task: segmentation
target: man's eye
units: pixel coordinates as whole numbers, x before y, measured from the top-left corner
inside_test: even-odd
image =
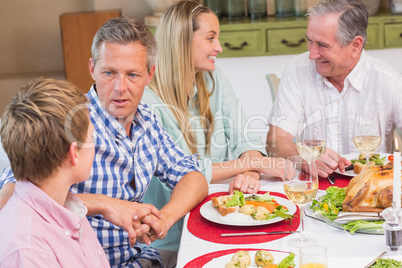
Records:
[[[112,72],[110,71],[106,71],[105,74],[108,75],[112,75]]]
[[[128,75],[132,78],[134,78],[138,75],[132,73]]]

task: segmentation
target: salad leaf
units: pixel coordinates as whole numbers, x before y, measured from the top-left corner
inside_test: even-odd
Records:
[[[290,253],[288,256],[283,259],[282,260],[278,265],[277,268],[286,268],[295,267],[295,263],[294,261],[295,255],[294,253]]]
[[[273,203],[274,199],[274,197],[269,194],[271,193],[267,192],[265,194],[260,196],[254,195],[252,195],[246,198],[246,200],[262,202],[269,203]]]
[[[367,221],[360,220],[356,221],[352,221],[346,224],[343,224],[342,226],[345,230],[349,230],[352,235],[356,230],[361,229],[382,229],[382,223],[385,221]]]
[[[273,212],[275,215],[285,219],[286,222],[290,220],[290,224],[292,221],[292,220],[295,216],[296,215],[292,215],[285,213],[289,211],[289,210],[282,208],[284,207],[280,205],[274,209]]]
[[[236,206],[242,206],[246,204],[245,199],[245,198],[242,192],[235,190],[233,195],[231,199],[225,203],[227,207]]]
[[[398,268],[402,267],[402,262],[392,259],[388,259],[389,258],[385,259],[379,259],[369,268]]]
[[[317,199],[314,199],[310,208],[317,214],[321,214],[330,219],[333,220],[337,217],[339,211],[342,210],[342,204],[346,196],[345,192],[346,188],[340,188],[335,186],[331,186],[326,189],[327,194]]]

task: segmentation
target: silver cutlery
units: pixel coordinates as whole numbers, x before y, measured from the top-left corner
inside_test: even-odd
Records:
[[[381,254],[371,262],[367,265],[363,268],[369,268],[371,266],[379,259],[388,252],[384,252]]]
[[[221,237],[225,237],[240,236],[244,236],[261,235],[267,235],[284,234],[299,233],[299,231],[276,231],[272,232],[253,232],[235,233],[225,233],[221,234]]]
[[[340,224],[344,224],[350,222],[350,221],[363,220],[379,220],[383,219],[380,212],[339,212],[338,217],[333,221]]]
[[[330,174],[330,176],[329,174],[327,178],[330,184],[333,185],[335,184],[335,178],[333,174]]]

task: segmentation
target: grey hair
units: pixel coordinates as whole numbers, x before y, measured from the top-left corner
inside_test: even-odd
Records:
[[[365,47],[367,40],[367,30],[369,14],[367,9],[365,5],[359,0],[322,0],[308,10],[307,16],[310,17],[314,15],[319,15],[321,16],[331,14],[337,14],[341,13],[338,23],[338,29],[336,34],[339,42],[343,48],[344,47],[351,43],[356,36],[361,36],[363,39],[363,48]]]
[[[114,18],[106,22],[96,33],[93,39],[91,50],[93,62],[96,63],[100,56],[99,53],[99,49],[103,42],[106,42],[122,44],[127,44],[133,42],[138,42],[144,46],[147,52],[147,65],[148,71],[150,71],[155,62],[156,53],[157,51],[156,42],[153,36],[150,32],[145,25],[142,20],[123,17],[117,17],[119,18]]]

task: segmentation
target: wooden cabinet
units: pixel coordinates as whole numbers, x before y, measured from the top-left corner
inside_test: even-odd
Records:
[[[267,17],[259,20],[252,20],[248,18],[244,18],[237,20],[229,20],[226,18],[220,19],[220,41],[224,51],[218,56],[223,57],[260,56],[268,55],[291,54],[297,54],[307,51],[307,44],[306,33],[308,18],[298,17],[281,18],[271,17]],[[377,49],[397,47],[402,47],[402,15],[392,15],[389,10],[382,10],[377,15],[370,17],[367,31],[368,37],[366,49]]]
[[[93,38],[97,30],[108,20],[120,16],[121,12],[120,10],[107,10],[105,11],[86,12],[74,13],[66,13],[60,15],[60,22],[62,38],[63,53],[66,79],[78,86],[83,92],[88,92],[93,81],[89,73],[89,59],[91,56],[91,47]]]

